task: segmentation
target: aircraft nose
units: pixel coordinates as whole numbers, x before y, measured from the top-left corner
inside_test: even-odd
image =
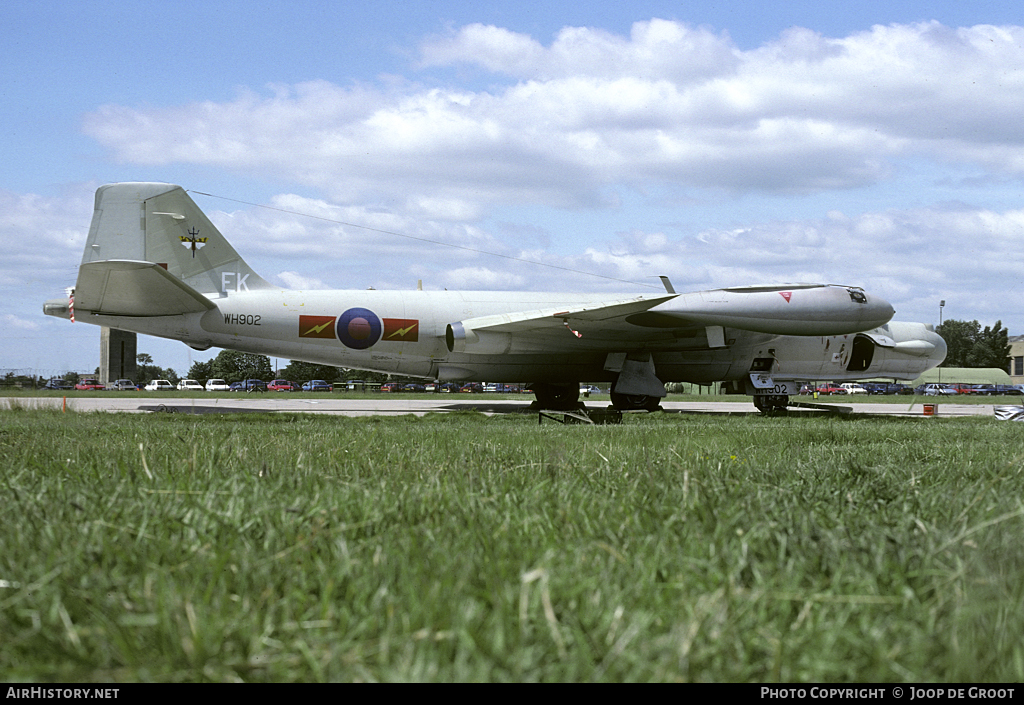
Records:
[[[873,327],[878,327],[884,325],[890,321],[895,314],[895,309],[888,301],[880,297],[872,296],[868,301],[865,319],[871,323]]]

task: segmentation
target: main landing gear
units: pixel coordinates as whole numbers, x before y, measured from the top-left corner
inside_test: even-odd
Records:
[[[576,410],[582,407],[579,401],[579,383],[568,384],[548,383],[534,383],[532,388],[536,398],[534,406],[539,409],[566,411]],[[611,394],[611,403],[614,408],[621,411],[657,411],[660,407],[661,397],[639,394],[622,394],[613,390]]]

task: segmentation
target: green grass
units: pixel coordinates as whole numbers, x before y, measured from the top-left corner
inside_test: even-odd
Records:
[[[1007,681],[1024,679],[1024,425],[985,418],[937,419],[703,417],[662,414],[628,417],[622,426],[538,425],[535,415],[488,417],[474,413],[357,419],[311,415],[150,415],[61,413],[16,405],[0,414],[0,496],[4,497],[0,563],[0,671],[10,680],[111,681],[485,680],[490,681]]]
[[[70,404],[75,398],[128,398],[160,401],[168,399],[237,399],[267,398],[272,399],[329,399],[342,400],[365,399],[381,400],[396,399],[439,400],[451,403],[467,403],[498,400],[532,402],[535,398],[532,393],[511,394],[501,393],[473,394],[393,393],[345,391],[325,392],[276,392],[254,393],[187,391],[81,391],[75,390],[59,391],[10,388],[0,388],[0,399],[7,398],[65,397]],[[810,395],[791,396],[792,401],[843,405],[867,403],[910,406],[923,403],[938,404],[1023,405],[1024,397],[1013,395],[989,396],[962,395],[950,396],[896,395],[821,395],[816,399]],[[671,402],[702,402],[715,401],[751,404],[751,397],[743,395],[723,395],[670,393],[665,400]],[[585,398],[581,396],[580,401],[590,406],[608,405],[610,397],[606,392]]]

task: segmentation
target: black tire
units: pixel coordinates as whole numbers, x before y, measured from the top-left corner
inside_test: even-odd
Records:
[[[532,386],[536,399],[537,406],[543,409],[558,410],[574,410],[578,408],[579,402],[579,383],[569,384],[536,383]]]

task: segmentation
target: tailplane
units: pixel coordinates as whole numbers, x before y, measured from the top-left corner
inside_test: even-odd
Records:
[[[96,193],[94,214],[82,262],[77,290],[92,289],[87,271],[97,272],[95,262],[128,261],[156,264],[195,292],[208,296],[224,296],[249,290],[273,288],[271,284],[254,272],[180,186],[160,183],[117,183],[100,187]]]

